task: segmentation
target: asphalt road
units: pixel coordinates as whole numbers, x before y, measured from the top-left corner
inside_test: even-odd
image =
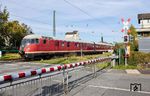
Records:
[[[72,70],[68,72],[69,79],[67,80],[69,81],[68,88],[68,92],[67,96],[150,96],[150,75],[138,74],[127,74],[126,71],[122,70],[106,69],[99,71],[95,74],[93,74],[93,69],[90,67],[79,67],[81,68],[70,69]],[[3,94],[11,96],[50,96],[64,96],[64,87],[62,82],[63,80],[63,75],[60,70],[58,73],[60,73],[61,74],[53,75],[56,73],[50,73],[51,75],[50,77],[36,80],[30,82],[19,84],[16,86],[10,87],[3,89],[0,90],[1,96],[3,96]],[[40,68],[45,66],[49,66],[51,65],[34,63],[27,62],[23,62],[25,63],[14,63],[0,64],[0,71],[3,75],[6,72],[14,72],[22,70],[26,70]],[[141,84],[141,91],[134,91],[130,91],[130,84],[133,83],[137,83]],[[138,85],[137,88],[140,90]]]
[[[52,66],[52,63],[51,65],[49,64],[45,64],[30,62],[0,62],[0,75],[2,75],[11,73],[15,73],[16,72],[28,70],[42,68],[43,67]]]
[[[128,74],[123,70],[114,70],[110,69],[104,72],[99,72],[97,78],[92,79],[89,81],[83,84],[78,84],[81,86],[78,88],[76,88],[69,93],[70,96],[150,96],[150,75],[144,75],[142,74],[138,75],[132,74]],[[130,91],[130,84],[132,83],[140,83],[141,85],[141,91]],[[138,86],[137,86],[138,88],[140,87]]]

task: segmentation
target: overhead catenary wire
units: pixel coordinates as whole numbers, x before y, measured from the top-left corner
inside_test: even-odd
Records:
[[[73,7],[77,9],[81,12],[93,19],[97,20],[98,22],[102,24],[106,24],[106,23],[99,19],[94,17],[94,16],[85,11],[79,7],[69,1],[65,0],[62,0]],[[110,29],[112,29],[111,27]],[[108,25],[107,26],[108,28]]]
[[[12,14],[11,13],[12,16],[24,19],[27,19],[25,20],[36,22],[48,25],[51,25],[49,23],[41,22],[43,21],[36,20],[29,18],[16,15]]]

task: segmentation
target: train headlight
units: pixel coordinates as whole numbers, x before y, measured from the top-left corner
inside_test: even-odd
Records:
[[[27,51],[31,50],[29,49],[31,48],[27,48]]]
[[[27,45],[30,45],[30,43],[27,43]]]

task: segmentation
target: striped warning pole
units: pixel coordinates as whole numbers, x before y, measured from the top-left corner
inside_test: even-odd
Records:
[[[56,71],[60,71],[64,69],[68,69],[80,66],[83,66],[89,64],[94,64],[100,62],[109,61],[113,58],[111,57],[106,57],[104,58],[100,58],[86,61],[75,63],[61,65],[49,67],[43,68],[40,69],[27,71],[16,73],[6,75],[0,76],[0,83],[2,83],[6,81],[11,81],[24,78],[31,77],[44,74],[47,73],[55,72]]]

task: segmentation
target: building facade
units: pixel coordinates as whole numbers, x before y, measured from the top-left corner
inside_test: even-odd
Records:
[[[79,36],[78,31],[75,31],[71,32],[67,32],[65,35],[65,39],[75,40],[79,40]]]
[[[148,52],[146,53],[150,52],[150,13],[144,13],[142,14],[138,14],[138,23],[140,26],[141,27],[136,29],[139,39],[138,37],[139,51],[144,52]]]

